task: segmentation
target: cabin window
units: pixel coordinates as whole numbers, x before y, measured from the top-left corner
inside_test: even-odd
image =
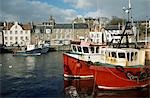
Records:
[[[111,57],[111,53],[109,52],[108,51],[108,56]]]
[[[92,47],[90,48],[92,53],[94,53],[94,47]]]
[[[130,57],[130,53],[128,51],[127,55],[127,59],[129,62]]]
[[[105,51],[102,50],[101,53],[103,55],[105,55]]]
[[[82,50],[80,46],[78,46],[78,52],[82,52]]]
[[[118,57],[121,58],[125,58],[125,53],[121,52],[123,53],[118,53]]]
[[[137,58],[137,52],[131,52],[131,61],[138,59]]]
[[[75,46],[73,46],[73,51],[77,52],[75,51],[77,51]]]
[[[83,47],[83,52],[85,53],[89,53],[88,47]]]
[[[131,61],[133,61],[133,58],[134,54],[135,53],[131,52]]]
[[[134,58],[136,61],[137,57],[137,52],[135,52],[135,56]]]
[[[96,53],[99,53],[99,47],[96,47]]]
[[[116,52],[111,52],[112,57],[117,58]]]

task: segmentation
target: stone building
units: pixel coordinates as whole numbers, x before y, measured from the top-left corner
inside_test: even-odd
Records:
[[[80,37],[84,37],[85,39],[86,35],[87,37],[89,33],[89,29],[87,24],[85,23],[71,23],[73,24],[69,23],[71,24],[55,24],[51,38],[52,38],[52,44],[55,45],[65,45],[70,44],[70,41],[80,40]]]
[[[81,38],[79,37],[84,37],[88,35],[89,31],[88,25],[85,23],[71,23],[59,24],[55,23],[55,21],[51,16],[50,19],[47,21],[40,24],[34,25],[33,26],[32,39],[31,37],[32,41],[32,44],[35,44],[40,40],[50,43],[52,45],[66,45],[70,44],[70,41],[74,40],[78,40]]]

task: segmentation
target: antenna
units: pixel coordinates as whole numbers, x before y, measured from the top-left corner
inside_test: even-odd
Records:
[[[131,0],[129,0],[129,6],[128,6],[130,10],[131,8]]]

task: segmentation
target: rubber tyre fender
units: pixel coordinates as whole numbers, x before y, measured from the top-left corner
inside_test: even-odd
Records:
[[[124,68],[122,67],[124,66],[115,66],[116,70],[117,70],[121,72],[125,72]]]

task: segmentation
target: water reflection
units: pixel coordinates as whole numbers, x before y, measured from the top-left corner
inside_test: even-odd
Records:
[[[121,97],[126,98],[149,98],[150,90],[149,92],[150,88],[149,87],[141,89],[135,90],[118,91],[108,90],[101,90],[97,88],[93,85],[95,84],[93,79],[66,79],[65,77],[64,82],[64,90],[67,96],[71,97],[72,98],[108,98],[106,97],[115,98],[123,98]]]
[[[25,57],[19,56],[13,56],[10,54],[0,54],[0,65],[1,63],[0,70],[0,84],[1,82],[0,89],[0,95],[1,97],[10,98],[14,97],[14,98],[18,97],[19,98],[29,98],[27,97],[34,98],[43,98],[48,97],[60,98],[65,97],[64,92],[63,85],[63,65],[62,52],[50,52],[50,53],[45,55],[39,56],[29,56]],[[9,66],[12,66],[12,68],[9,68]]]
[[[94,82],[93,84],[94,80],[92,79],[74,79],[76,80],[64,78],[64,89],[66,94],[71,97],[76,97],[80,98],[78,97],[85,98],[91,96],[92,96],[92,95],[94,88],[93,89]]]
[[[27,70],[32,71],[34,70],[35,66],[35,57],[26,57],[26,60]]]

